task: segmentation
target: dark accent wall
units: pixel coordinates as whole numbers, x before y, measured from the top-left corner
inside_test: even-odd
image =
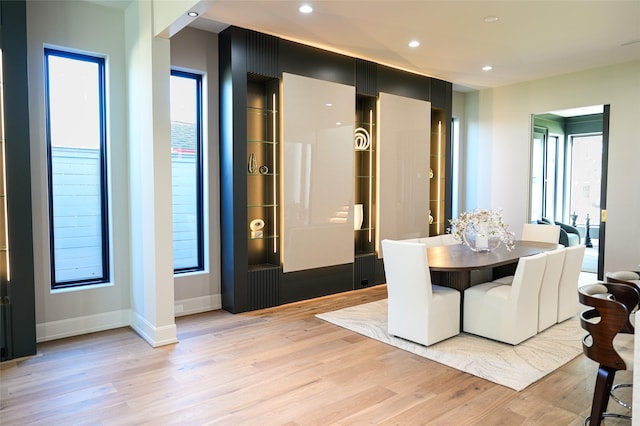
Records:
[[[377,88],[378,67],[375,63],[361,59],[355,59],[355,76],[356,94],[366,96],[377,97],[378,93]]]
[[[376,96],[380,92],[422,100],[431,101],[431,78],[420,75],[411,73],[386,66],[378,65],[378,73],[377,82],[378,86]]]
[[[247,289],[247,250],[245,225],[247,221],[246,201],[247,195],[244,161],[246,154],[246,142],[234,147],[234,140],[246,141],[246,131],[245,120],[247,83],[246,48],[246,33],[232,27],[219,35],[220,134],[221,236],[221,271],[222,285],[221,292],[223,307],[233,307],[232,312],[240,312],[248,310],[249,304]]]
[[[235,313],[274,305],[291,302],[349,290],[366,282],[370,285],[384,282],[384,269],[381,261],[374,256],[357,260],[358,265],[349,264],[283,274],[279,267],[270,264],[263,267],[249,266],[247,248],[247,207],[246,136],[247,81],[266,81],[274,78],[281,79],[283,72],[354,86],[359,97],[370,97],[374,100],[382,92],[433,102],[432,107],[444,110],[447,120],[447,147],[450,147],[452,99],[452,83],[400,70],[359,59],[231,26],[219,34],[220,92],[220,116],[222,295],[223,308]],[[448,197],[446,212],[451,213],[450,197]],[[275,277],[273,268],[277,268],[279,279]],[[447,165],[447,174],[452,169]]]
[[[32,355],[36,354],[34,270],[31,193],[30,150],[28,96],[26,9],[26,1],[0,1],[0,44],[3,54],[6,174],[7,182],[8,213],[11,278],[9,285],[2,289],[2,297],[10,302],[6,307],[6,328],[2,330],[8,346],[2,350],[2,360]]]
[[[278,78],[279,41],[276,37],[252,31],[246,31],[247,72],[270,78]]]
[[[280,75],[284,72],[327,81],[349,85],[355,85],[354,78],[354,59],[347,56],[285,40],[280,40],[279,61],[279,65]]]

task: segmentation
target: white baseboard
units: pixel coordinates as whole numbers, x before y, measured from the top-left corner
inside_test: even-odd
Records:
[[[63,338],[106,330],[129,326],[130,324],[131,311],[127,309],[98,314],[36,324],[36,340],[38,343]]]
[[[135,312],[132,312],[130,325],[136,332],[141,337],[150,345],[154,348],[178,342],[176,324],[172,324],[160,327],[155,326],[147,321],[146,319]]]
[[[133,314],[130,309],[110,312],[36,324],[36,339],[37,343],[53,340],[112,329],[130,326],[145,340],[154,347],[177,342],[175,325],[158,328],[154,327],[141,317]],[[175,301],[176,317],[188,315],[215,310],[222,308],[221,294],[217,294]],[[178,312],[179,308],[183,309]]]
[[[175,300],[175,317],[184,316],[199,313],[221,309],[222,307],[221,294],[210,295],[187,299],[179,300]]]

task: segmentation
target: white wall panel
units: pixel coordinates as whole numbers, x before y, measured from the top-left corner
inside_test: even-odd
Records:
[[[378,110],[378,217],[378,227],[377,253],[382,258],[380,242],[384,239],[403,239],[428,236],[429,184],[430,137],[431,107],[430,102],[380,92]]]
[[[353,142],[355,103],[355,87],[284,73],[282,93],[283,141],[282,199],[283,205],[283,272],[289,272],[352,263],[354,258],[353,206],[354,180],[354,161]]]

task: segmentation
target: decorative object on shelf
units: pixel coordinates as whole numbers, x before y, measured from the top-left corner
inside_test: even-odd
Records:
[[[475,209],[474,211],[461,213],[457,219],[450,219],[451,227],[449,230],[455,239],[463,242],[474,251],[491,251],[498,247],[502,241],[509,252],[514,247],[514,233],[507,230],[508,226],[503,222],[502,217],[501,210],[491,210]]]
[[[257,169],[257,164],[256,157],[254,153],[251,153],[249,157],[248,166],[248,172],[251,174],[255,174]]]
[[[360,230],[362,226],[363,222],[363,204],[355,204],[354,207],[354,230]]]
[[[434,174],[433,169],[430,168],[429,177],[431,179],[435,178],[434,177]]]
[[[268,173],[269,171],[269,170],[268,166],[264,165],[261,165],[259,169],[259,173],[264,175]]]
[[[368,149],[370,145],[370,137],[369,133],[366,129],[362,127],[355,128],[354,141],[354,146],[355,150],[364,151]]]
[[[430,209],[429,211],[428,218],[429,218],[428,220],[430,225],[433,224],[434,220],[434,218],[432,214],[431,215],[432,211]]]
[[[262,229],[264,228],[265,224],[263,219],[255,219],[250,222],[251,238],[254,239],[259,238],[263,238],[263,233]]]

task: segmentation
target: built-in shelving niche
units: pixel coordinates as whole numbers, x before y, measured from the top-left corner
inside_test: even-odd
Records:
[[[355,225],[355,254],[358,255],[375,253],[375,190],[376,155],[375,151],[376,141],[376,129],[375,125],[376,111],[376,98],[358,95],[356,101],[356,125],[354,146],[355,151],[355,175],[354,204],[362,206],[362,224],[358,227],[359,223]],[[359,147],[355,147],[356,143]]]
[[[446,176],[447,146],[446,142],[447,138],[446,111],[442,109],[432,107],[431,114],[431,133],[430,156],[430,191],[429,212],[430,216],[429,221],[429,235],[440,235],[445,233],[448,225],[445,213],[446,199]]]
[[[280,174],[278,94],[279,80],[249,74],[247,80],[247,147],[246,151],[247,195],[247,229],[248,290],[250,310],[279,304],[278,286],[280,272],[279,219],[279,178]]]
[[[377,130],[375,124],[377,114],[376,107],[376,98],[372,96],[356,95],[356,111],[354,145],[355,152],[354,159],[355,180],[354,185],[355,224],[354,229],[355,252],[354,267],[354,288],[362,288],[376,284],[375,275],[375,263],[376,259],[375,250],[376,231],[375,227],[376,219],[375,215],[376,209],[376,136]],[[359,213],[361,207],[362,221],[360,226]]]
[[[253,75],[249,75],[247,86],[247,212],[248,258],[249,267],[279,266],[279,216],[278,191],[279,185],[278,94],[278,80],[269,79],[265,80]],[[265,225],[261,226],[256,221],[260,221]]]

